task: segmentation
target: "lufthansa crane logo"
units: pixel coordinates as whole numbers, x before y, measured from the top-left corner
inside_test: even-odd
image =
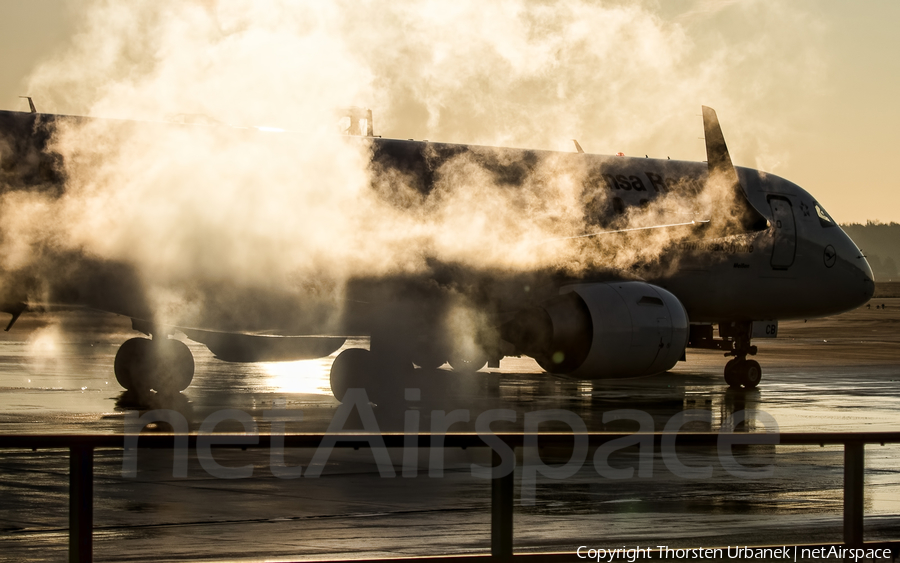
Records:
[[[824,263],[827,268],[833,267],[836,262],[836,251],[832,245],[827,245],[824,250],[824,256],[823,254]]]

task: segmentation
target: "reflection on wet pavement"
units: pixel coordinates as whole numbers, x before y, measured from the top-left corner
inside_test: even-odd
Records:
[[[216,451],[216,460],[224,466],[254,465],[253,479],[224,480],[211,477],[191,454],[187,479],[172,477],[172,452],[140,450],[136,478],[122,477],[122,452],[98,450],[95,460],[95,557],[97,561],[362,557],[485,552],[490,541],[490,485],[470,474],[471,463],[487,464],[486,451],[447,449],[444,478],[429,478],[429,450],[420,450],[418,478],[381,478],[370,451],[334,450],[320,479],[283,480],[273,477],[267,450]],[[467,410],[470,422],[454,422],[449,431],[472,431],[478,415],[490,409],[514,409],[517,423],[494,422],[494,430],[521,428],[526,413],[559,408],[575,413],[592,430],[637,430],[638,423],[625,417],[603,423],[603,413],[630,408],[649,414],[657,431],[682,412],[686,417],[685,430],[717,430],[737,411],[771,414],[781,431],[844,431],[897,430],[900,410],[900,301],[886,309],[862,309],[827,319],[782,323],[778,340],[758,341],[764,381],[756,391],[729,390],[720,376],[725,359],[717,352],[688,351],[688,360],[666,374],[633,380],[580,382],[547,376],[528,358],[505,358],[500,368],[464,377],[444,369],[417,372],[413,381],[421,390],[420,401],[406,401],[402,386],[384,385],[374,413],[381,431],[402,431],[407,410],[419,412],[419,429],[429,431],[437,411]],[[516,550],[573,550],[578,546],[684,546],[835,541],[841,538],[843,457],[841,447],[754,446],[734,449],[737,461],[754,467],[776,464],[773,477],[750,480],[727,473],[712,450],[679,448],[678,457],[687,466],[713,468],[710,479],[685,479],[672,474],[658,451],[654,452],[651,476],[612,481],[598,476],[592,449],[580,471],[562,481],[538,478],[534,505],[516,505]],[[167,407],[183,414],[195,431],[210,414],[228,408],[247,412],[265,432],[272,422],[264,414],[284,401],[288,432],[322,432],[338,409],[327,380],[332,359],[233,365],[216,360],[203,346],[189,343],[197,364],[193,385],[180,396],[154,396],[149,402],[123,393],[111,371],[117,346],[133,335],[127,318],[68,313],[50,317],[27,314],[0,342],[0,421],[3,433],[122,432],[126,410]],[[22,561],[64,560],[67,547],[68,457],[60,451],[3,451],[0,460],[0,559]],[[866,540],[897,538],[900,521],[900,446],[873,446],[866,450]],[[613,468],[640,467],[639,450],[634,447],[616,451],[608,460]],[[288,466],[309,464],[313,451],[297,450],[285,454]],[[541,459],[565,462],[569,453],[541,448]],[[763,431],[763,424],[752,418],[742,430]],[[564,423],[541,424],[541,429],[569,430]],[[240,430],[238,423],[225,421],[217,430]],[[348,347],[367,347],[367,341],[349,341]],[[360,426],[359,417],[350,417],[347,427]],[[403,453],[390,452],[398,467]]]

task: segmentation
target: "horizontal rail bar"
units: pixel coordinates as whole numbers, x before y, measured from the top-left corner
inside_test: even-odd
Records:
[[[353,448],[368,447],[372,440],[381,440],[386,447],[404,447],[404,433],[313,433],[261,434],[221,433],[203,434],[142,433],[136,446],[142,448],[172,448],[176,439],[187,439],[189,446],[195,447],[198,437],[212,440],[210,446],[220,448],[268,448],[274,436],[283,441],[284,447],[299,448],[316,448],[326,437],[338,439],[334,447]],[[705,432],[664,433],[592,432],[576,435],[587,437],[589,445],[595,446],[624,437],[652,437],[657,445],[666,437],[676,436],[678,445],[703,446],[716,446],[723,436],[742,437],[741,444],[748,438],[759,437],[761,443],[771,444],[770,439],[777,438],[776,445],[831,445],[900,443],[900,432],[851,432],[829,433],[804,432],[786,433],[729,433]],[[135,435],[111,434],[69,434],[63,435],[22,434],[18,435],[0,435],[0,448],[54,449],[80,446],[105,449],[122,449],[126,439],[134,439]],[[540,446],[566,446],[571,444],[575,433],[496,433],[492,435],[513,447],[522,447],[527,440],[536,440]],[[477,433],[452,433],[442,434],[418,433],[417,440],[418,447],[430,447],[434,439],[445,447],[488,447]]]
[[[92,477],[90,452],[95,449],[122,449],[129,445],[141,448],[170,448],[179,443],[194,448],[202,438],[214,447],[268,448],[275,436],[284,447],[301,448],[316,448],[327,438],[333,447],[367,447],[379,441],[387,447],[400,448],[409,445],[407,436],[401,433],[348,433],[238,434],[230,433],[190,434],[152,433],[148,434],[82,434],[48,435],[40,434],[0,435],[0,449],[70,449],[72,458],[70,476],[70,552],[72,561],[91,561]],[[760,444],[778,445],[844,445],[849,456],[845,463],[845,544],[815,544],[812,548],[845,545],[890,547],[893,556],[900,554],[900,542],[862,542],[862,501],[864,444],[900,443],[900,432],[859,432],[839,433],[805,432],[783,433],[729,433],[707,432],[664,433],[591,432],[587,433],[501,433],[491,434],[513,448],[536,442],[543,446],[565,446],[573,443],[574,437],[587,438],[589,445],[598,445],[624,437],[646,437],[658,444],[674,436],[682,446],[714,446],[725,436],[741,437],[740,444],[753,444],[751,437],[760,437]],[[494,559],[572,560],[573,553],[512,554],[512,490],[512,474],[492,482],[492,555]],[[473,433],[455,433],[441,434],[419,433],[416,442],[422,447],[487,447],[480,434]],[[477,555],[381,559],[369,561],[468,561],[485,558]]]

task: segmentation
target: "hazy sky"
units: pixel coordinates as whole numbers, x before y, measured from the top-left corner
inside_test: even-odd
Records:
[[[859,2],[802,0],[778,1],[663,0],[659,1],[594,3],[615,8],[640,8],[633,20],[649,27],[594,27],[591,20],[583,22],[590,28],[578,41],[622,42],[621,52],[615,52],[622,67],[582,68],[577,71],[617,80],[629,73],[630,60],[641,58],[638,74],[655,58],[676,57],[665,64],[681,73],[668,85],[661,79],[642,81],[639,74],[617,84],[615,91],[590,99],[591,83],[581,89],[569,76],[563,89],[562,79],[542,70],[534,80],[532,92],[551,90],[566,103],[539,112],[543,98],[510,91],[459,73],[467,99],[455,104],[454,69],[423,86],[401,51],[392,65],[369,64],[372,84],[390,83],[393,100],[357,98],[346,102],[373,107],[377,134],[401,138],[425,138],[455,142],[505,142],[517,146],[571,150],[569,138],[577,138],[587,152],[606,154],[622,151],[629,155],[704,160],[700,104],[716,108],[735,164],[762,168],[792,180],[812,192],[839,222],[900,221],[900,180],[895,167],[900,140],[900,2],[885,0]],[[0,0],[0,109],[27,110],[27,103],[16,96],[32,95],[40,112],[104,114],[99,108],[45,78],[35,82],[34,72],[49,61],[63,58],[84,26],[87,9],[99,2],[51,0]],[[483,106],[491,113],[512,115],[528,133],[514,129],[491,136],[468,119],[473,107]],[[394,35],[371,40],[385,59],[394,40],[422,29],[405,28],[403,22],[372,22],[366,33]],[[501,13],[487,16],[488,26],[471,26],[472,16],[447,15],[447,30],[434,30],[453,34],[452,26],[470,26],[474,35],[503,25]],[[557,40],[560,65],[578,60],[578,54],[562,56],[567,37]],[[496,49],[502,52],[529,48],[503,42],[506,36],[498,34]],[[480,119],[481,126],[501,127],[506,122]],[[199,100],[184,113],[200,113],[205,106]],[[641,34],[658,33],[654,42],[642,42]],[[583,112],[577,119],[569,116],[565,107]],[[583,117],[597,107],[597,121]],[[415,86],[402,85],[405,72]],[[160,114],[172,109],[161,100]],[[217,0],[201,2],[217,10]],[[696,82],[690,85],[692,68],[697,70]],[[84,79],[100,82],[95,72]],[[519,114],[507,102],[514,97]],[[650,54],[637,52],[645,45]],[[704,91],[705,83],[718,85]]]

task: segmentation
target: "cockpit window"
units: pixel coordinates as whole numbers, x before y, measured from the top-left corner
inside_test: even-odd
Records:
[[[827,212],[822,208],[820,204],[816,203],[814,204],[816,213],[822,227],[833,227],[837,225]]]

